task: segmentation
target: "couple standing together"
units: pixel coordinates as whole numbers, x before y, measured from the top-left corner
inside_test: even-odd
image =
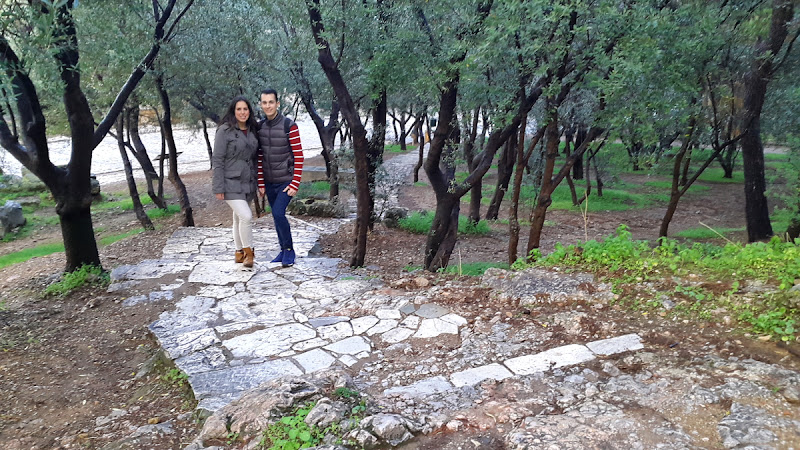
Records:
[[[254,252],[252,242],[252,214],[249,203],[256,193],[260,197],[266,196],[270,206],[280,246],[280,253],[270,262],[281,263],[283,267],[290,267],[296,262],[290,226],[285,214],[288,204],[299,188],[304,160],[298,126],[280,113],[278,95],[274,89],[266,89],[260,93],[260,105],[266,117],[262,122],[256,122],[250,103],[244,96],[235,97],[228,108],[216,133],[212,159],[213,172],[212,189],[217,199],[225,201],[233,211],[233,236],[236,249],[235,262],[250,268],[254,263]]]

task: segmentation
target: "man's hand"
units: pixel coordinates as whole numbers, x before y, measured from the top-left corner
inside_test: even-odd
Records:
[[[291,197],[295,196],[295,195],[297,192],[298,191],[294,189],[288,186],[282,191],[285,192]]]
[[[220,200],[224,200],[224,194],[220,193],[216,193],[218,194],[215,194],[216,199]]]

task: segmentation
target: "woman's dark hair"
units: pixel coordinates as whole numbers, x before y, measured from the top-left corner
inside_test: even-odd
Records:
[[[247,98],[243,96],[236,96],[231,102],[227,109],[225,114],[222,119],[222,123],[226,123],[233,128],[238,128],[238,122],[235,115],[236,104],[241,101],[246,103],[247,106],[250,113],[246,123],[249,130],[253,132],[257,132],[258,126],[254,116],[254,112],[251,104]]]

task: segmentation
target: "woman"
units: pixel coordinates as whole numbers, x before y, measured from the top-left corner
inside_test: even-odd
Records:
[[[252,246],[252,214],[249,203],[253,199],[257,186],[255,159],[258,146],[257,127],[249,101],[244,96],[237,96],[230,104],[216,133],[212,161],[213,170],[212,189],[217,199],[225,201],[233,211],[233,236],[236,249],[235,262],[250,268],[254,266],[254,252]]]

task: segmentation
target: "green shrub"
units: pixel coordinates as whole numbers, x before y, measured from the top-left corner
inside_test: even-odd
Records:
[[[415,234],[426,234],[430,231],[434,217],[434,214],[427,211],[415,211],[405,218],[399,220],[399,224],[400,228]],[[476,224],[472,223],[469,219],[463,216],[459,216],[458,232],[462,234],[467,234],[480,235],[487,234],[491,231],[488,223],[483,219]]]
[[[87,284],[99,286],[107,285],[110,281],[109,274],[100,267],[91,265],[84,265],[72,272],[64,273],[61,280],[47,286],[44,292],[44,296],[56,296],[63,297],[77,289]]]

